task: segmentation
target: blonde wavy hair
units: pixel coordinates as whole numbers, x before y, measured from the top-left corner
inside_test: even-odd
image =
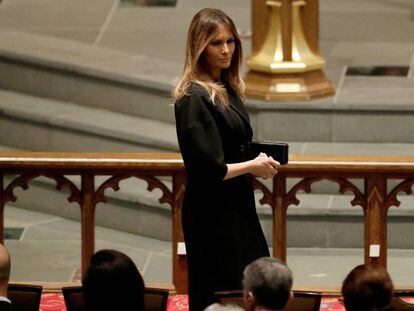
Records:
[[[203,57],[203,52],[214,37],[220,26],[225,26],[234,36],[235,44],[235,48],[229,68],[221,70],[221,82],[229,85],[235,91],[238,96],[243,97],[245,86],[239,75],[239,69],[243,58],[241,41],[233,21],[221,10],[207,8],[201,10],[194,16],[190,25],[187,37],[185,61],[182,75],[172,94],[173,98],[177,100],[189,94],[189,87],[191,83],[196,83],[204,87],[210,95],[211,100],[215,103],[219,103],[226,108],[229,104],[226,88],[219,82],[215,82],[211,72]]]

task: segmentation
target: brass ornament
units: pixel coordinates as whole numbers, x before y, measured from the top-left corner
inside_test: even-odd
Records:
[[[301,19],[301,9],[307,4],[303,0],[293,1],[292,6],[292,26],[291,55],[283,55],[282,20],[282,2],[273,0],[265,2],[270,11],[269,25],[267,35],[263,45],[259,52],[248,59],[247,63],[250,70],[265,73],[298,73],[321,69],[325,66],[325,62],[322,57],[312,52],[306,40],[303,29]]]

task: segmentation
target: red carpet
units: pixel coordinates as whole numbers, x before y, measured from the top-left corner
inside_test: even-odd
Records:
[[[66,310],[62,293],[50,293],[48,294],[43,294],[41,301],[40,311],[66,311]],[[188,300],[186,295],[176,295],[171,297],[170,297],[168,302],[167,311],[188,311]],[[339,301],[337,297],[323,297],[320,310],[323,311],[340,310],[345,311],[342,305]],[[414,303],[414,299],[406,299],[413,303]]]
[[[60,293],[50,293],[48,294],[43,294],[41,301],[40,311],[66,311],[63,295]],[[188,300],[186,295],[176,295],[169,298],[167,309],[169,311],[188,311]],[[334,310],[344,310],[341,304],[339,303],[337,298],[324,298],[321,306],[321,310],[325,311]]]
[[[177,295],[170,298],[168,304],[167,310],[170,311],[187,311],[188,309],[188,300],[186,295]],[[325,311],[336,310],[341,310],[345,311],[345,310],[342,305],[338,300],[339,299],[335,297],[335,298],[326,297],[322,299],[321,308],[319,309]]]
[[[61,293],[46,293],[42,295],[39,311],[66,311],[66,309],[63,296]]]

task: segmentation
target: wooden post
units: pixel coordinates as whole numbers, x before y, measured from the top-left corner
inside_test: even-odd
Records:
[[[173,281],[177,294],[184,294],[188,293],[188,283],[187,264],[187,260],[186,255],[182,254],[178,254],[177,250],[178,248],[178,243],[184,243],[184,238],[182,228],[181,214],[184,195],[185,189],[185,184],[186,178],[185,174],[182,172],[173,175],[173,193],[174,203],[172,207],[173,235],[172,251],[173,255]]]
[[[95,189],[94,184],[94,175],[90,174],[82,174],[81,179],[81,193],[82,197],[81,216],[81,227],[82,249],[82,273],[85,272],[89,265],[90,259],[94,252],[94,232],[95,234],[94,225],[94,216],[95,210],[94,193]]]
[[[385,206],[386,196],[386,179],[384,176],[377,174],[373,174],[365,178],[365,187],[366,205],[364,211],[364,229],[365,237],[364,235],[365,245],[364,249],[365,253],[365,263],[378,263],[385,267],[387,264],[387,207]],[[370,254],[370,250],[375,250],[379,245],[379,252],[378,256],[374,254]]]
[[[287,243],[286,224],[286,216],[287,208],[285,200],[286,196],[286,176],[279,171],[279,172],[274,179],[273,188],[273,196],[274,200],[273,209],[273,256],[282,260],[286,262],[287,255],[286,252]]]

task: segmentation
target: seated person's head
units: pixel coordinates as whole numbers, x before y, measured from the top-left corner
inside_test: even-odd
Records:
[[[244,309],[235,304],[223,304],[216,303],[212,304],[203,310],[206,311],[244,311]]]
[[[10,262],[10,257],[8,252],[6,248],[1,244],[0,245],[0,296],[7,296],[7,288],[9,280],[10,274],[11,265]]]
[[[144,310],[144,282],[142,277],[133,261],[126,255],[120,252],[113,250],[100,250],[93,255],[91,259],[90,265],[83,277],[83,293],[87,309],[91,311],[100,310]]]
[[[393,283],[386,269],[377,265],[359,265],[350,272],[343,282],[342,289],[342,293],[344,300],[345,307],[347,311],[358,311],[381,310],[387,310],[391,302],[393,295]]]
[[[268,257],[263,257],[256,260],[247,266],[244,271],[243,278],[244,302],[247,310],[282,310],[292,296],[292,292],[291,290],[293,282],[292,272],[284,262],[274,258]]]

